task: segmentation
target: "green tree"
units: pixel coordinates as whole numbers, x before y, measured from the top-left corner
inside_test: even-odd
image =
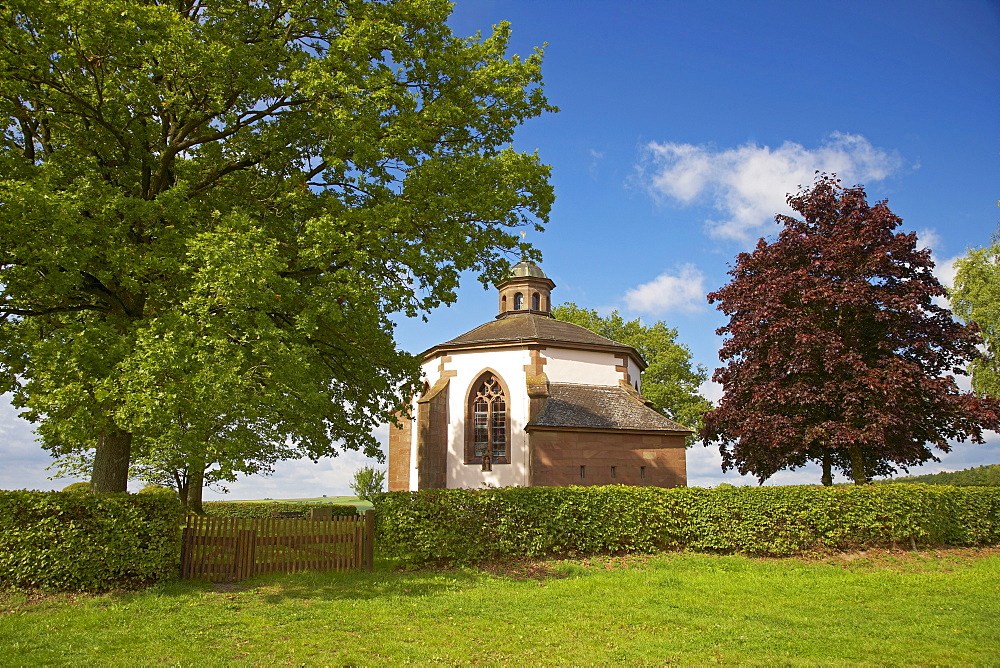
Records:
[[[955,287],[950,294],[953,311],[966,322],[975,324],[984,340],[985,354],[970,363],[973,388],[979,395],[1000,398],[1000,230],[991,245],[985,248],[970,251],[966,257],[959,259],[956,263]]]
[[[552,314],[556,319],[577,324],[614,341],[633,347],[641,354],[649,366],[643,371],[641,379],[642,394],[653,403],[654,407],[672,420],[696,430],[700,430],[703,414],[711,408],[711,403],[699,394],[699,388],[707,376],[707,370],[700,365],[692,365],[690,349],[676,341],[678,331],[659,321],[646,327],[639,319],[627,321],[616,311],[603,318],[596,310],[582,308],[571,302],[552,308]],[[694,436],[688,438],[689,445],[694,441]]]
[[[0,385],[37,427],[43,446],[56,455],[93,451],[92,486],[96,491],[123,491],[132,460],[156,459],[172,447],[198,458],[189,441],[218,436],[229,462],[288,455],[319,457],[343,447],[379,454],[370,432],[417,385],[418,361],[394,347],[392,313],[414,316],[454,299],[460,271],[475,270],[486,283],[504,277],[509,254],[537,255],[510,228],[545,223],[552,198],[547,169],[536,156],[509,149],[517,125],[550,109],[541,89],[541,54],[505,57],[510,27],[501,23],[489,37],[455,38],[445,24],[451,5],[445,0],[145,0],[12,0],[0,6]]]
[[[350,488],[359,499],[370,501],[374,495],[382,492],[385,480],[385,471],[379,470],[372,467],[364,467],[355,472]]]

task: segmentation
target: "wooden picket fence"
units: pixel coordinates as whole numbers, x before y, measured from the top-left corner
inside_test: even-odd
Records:
[[[280,518],[260,519],[205,517],[190,516],[183,531],[181,562],[181,577],[206,579],[213,582],[239,581],[257,574],[274,573],[289,573],[307,570],[326,571],[371,570],[373,565],[374,511],[370,510],[356,517],[335,517],[324,519],[292,519]]]

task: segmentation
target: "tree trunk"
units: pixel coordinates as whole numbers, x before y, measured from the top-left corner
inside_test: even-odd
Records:
[[[91,490],[96,493],[103,492],[127,492],[128,475],[133,434],[112,426],[99,435],[93,465],[91,483]]]
[[[821,481],[823,486],[832,486],[832,455],[828,450],[824,450],[822,456],[822,476]]]
[[[857,445],[852,445],[848,451],[850,457],[852,477],[856,485],[867,484],[868,480],[867,475],[865,470],[864,459],[861,446]]]
[[[186,472],[175,470],[173,475],[175,481],[176,489],[186,515],[188,511],[188,500],[189,478]]]
[[[204,515],[203,502],[203,496],[204,476],[205,466],[203,458],[196,458],[196,461],[192,461],[189,465],[187,479],[187,499],[186,503],[187,511],[198,515]]]

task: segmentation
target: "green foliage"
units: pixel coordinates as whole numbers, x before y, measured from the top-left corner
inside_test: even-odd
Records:
[[[75,482],[77,483],[72,483],[63,488],[62,492],[77,493],[89,493],[91,490],[90,484],[86,482]]]
[[[303,512],[307,518],[313,508],[330,508],[333,516],[354,516],[358,514],[356,506],[351,505],[312,503],[263,503],[223,501],[219,502],[207,502],[203,504],[205,514],[215,517],[252,518],[272,518],[276,513],[289,512]]]
[[[508,488],[484,490],[434,490],[380,494],[375,499],[380,553],[418,563],[464,563],[541,556],[690,549],[697,551],[776,556],[911,544],[990,545],[1000,543],[1000,489],[888,485],[837,487],[749,487],[716,489],[631,487],[627,486]]]
[[[942,472],[931,474],[908,476],[885,482],[900,482],[960,486],[1000,486],[1000,465],[987,465],[953,472]]]
[[[847,474],[858,484],[936,459],[935,450],[949,452],[955,440],[982,443],[984,430],[1000,429],[1000,404],[961,390],[954,377],[977,356],[981,339],[974,328],[955,321],[950,311],[934,301],[948,294],[935,276],[930,250],[918,248],[916,234],[896,231],[902,222],[883,201],[869,205],[863,186],[843,188],[835,176],[819,174],[813,185],[786,199],[802,220],[778,214],[781,229],[775,240],[760,239],[753,252],[738,254],[730,283],[707,296],[730,320],[718,333],[726,336],[719,357],[726,364],[712,376],[725,390],[720,403],[704,417],[703,441],[718,444],[724,470],[734,469],[764,481],[778,471],[819,462],[824,484],[832,484],[833,469]]]
[[[973,322],[977,325],[985,343],[985,354],[970,363],[974,391],[983,396],[1000,398],[1000,231],[997,232],[991,245],[985,248],[970,251],[966,257],[958,259],[955,264],[957,272],[954,281],[954,289],[950,292],[952,308],[956,314],[966,322]]]
[[[691,353],[687,346],[676,341],[678,332],[662,321],[646,326],[639,319],[625,321],[616,310],[606,317],[599,316],[596,310],[582,308],[571,302],[553,308],[551,312],[556,319],[577,324],[614,341],[630,346],[638,351],[649,365],[642,373],[641,381],[642,393],[662,413],[673,420],[696,431],[701,428],[703,414],[711,408],[711,403],[699,394],[699,388],[707,376],[707,370],[702,365],[692,365]],[[693,434],[686,439],[689,445],[695,440]]]
[[[142,494],[157,494],[172,495],[176,496],[176,490],[162,485],[152,484],[144,487],[137,493]]]
[[[185,471],[195,479],[215,464],[219,477],[267,470],[277,458],[326,456],[342,446],[380,456],[372,431],[418,385],[419,359],[395,348],[393,316],[416,316],[455,298],[461,272],[472,271],[487,283],[506,275],[510,255],[538,256],[514,228],[546,223],[553,196],[547,165],[511,147],[515,130],[526,120],[552,110],[541,88],[541,52],[508,57],[509,25],[501,23],[486,37],[456,38],[446,24],[452,5],[446,0],[144,2],[139,0],[16,0],[4,4],[0,35],[0,392],[9,392],[54,455],[94,451],[92,482],[96,491],[124,491],[130,459],[163,476]]]
[[[157,494],[135,495],[117,493],[96,495],[56,492],[0,491],[0,586],[36,588],[48,590],[101,590],[123,587],[133,587],[176,577],[179,562],[181,507],[176,498]]]
[[[375,469],[374,467],[363,467],[355,472],[350,488],[356,495],[359,499],[371,501],[374,496],[382,492],[385,480],[385,471]]]

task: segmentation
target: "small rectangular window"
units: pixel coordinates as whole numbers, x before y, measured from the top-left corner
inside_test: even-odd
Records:
[[[585,479],[585,470],[586,466],[582,465],[580,467],[580,477],[581,479]]]
[[[614,479],[616,478],[616,468],[617,467],[613,466],[611,468],[611,478]]]
[[[640,466],[640,479],[645,479],[645,471],[646,467],[644,466]]]

